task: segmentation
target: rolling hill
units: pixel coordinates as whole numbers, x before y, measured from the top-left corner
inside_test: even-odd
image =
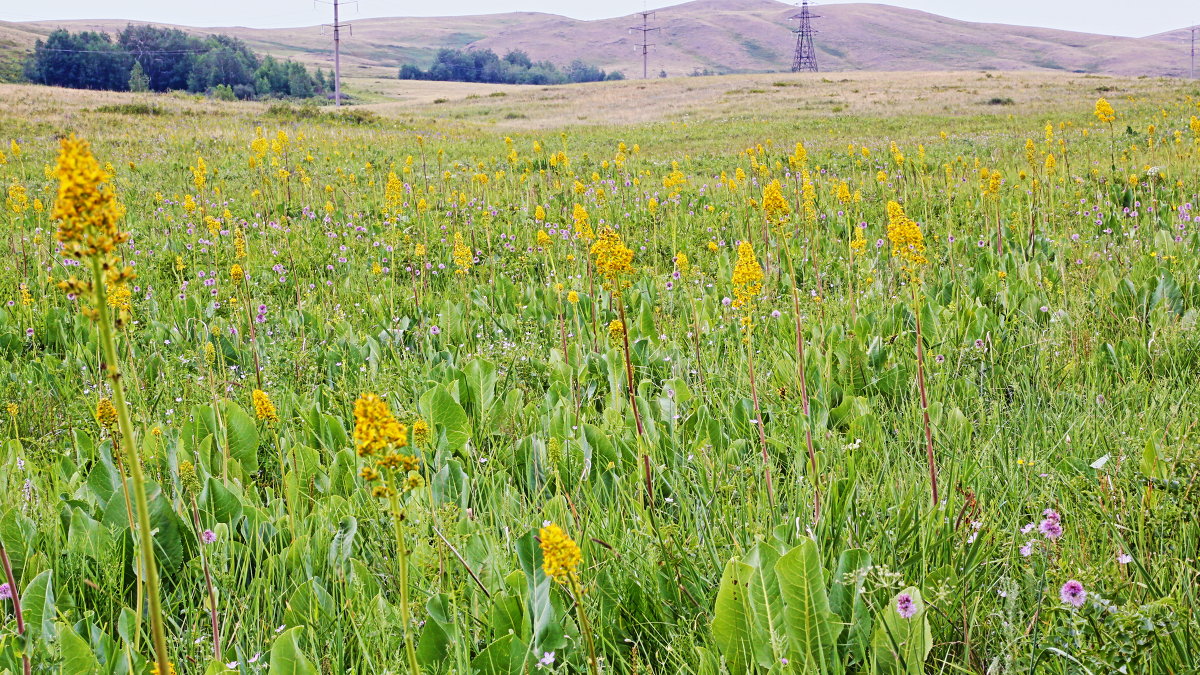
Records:
[[[967,22],[882,4],[857,3],[819,7],[815,26],[819,65],[826,71],[1044,70],[1122,75],[1187,76],[1189,56],[1186,29],[1140,38],[1117,37],[1041,28]],[[587,21],[549,14],[529,12],[457,17],[360,19],[353,22],[353,34],[343,41],[344,76],[388,77],[404,62],[427,64],[439,48],[490,48],[500,53],[520,48],[535,58],[565,64],[577,58],[609,70],[621,70],[631,77],[641,74],[641,53],[636,43],[640,35],[629,30],[641,17],[635,16]],[[734,73],[789,70],[794,42],[789,18],[797,12],[796,6],[774,0],[698,0],[658,10],[655,22],[663,31],[654,35],[650,69],[680,76],[699,70]],[[228,33],[244,39],[256,50],[322,67],[331,65],[330,37],[323,27],[260,29],[237,27],[179,27],[193,33]],[[127,20],[0,23],[0,53],[29,49],[35,39],[57,27],[117,31]]]

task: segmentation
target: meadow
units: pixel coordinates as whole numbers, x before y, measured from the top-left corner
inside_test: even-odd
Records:
[[[416,83],[401,103],[362,84],[360,107],[330,108],[0,85],[0,564],[0,673],[490,673],[881,673],[1199,673],[1200,394],[1200,87],[1184,81],[1025,73],[849,74],[710,77],[543,88]]]

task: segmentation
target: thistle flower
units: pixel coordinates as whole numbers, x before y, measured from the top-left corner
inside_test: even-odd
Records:
[[[257,419],[266,421],[269,423],[278,421],[276,409],[270,397],[265,391],[258,389],[254,389],[252,393],[252,399]]]
[[[896,610],[900,617],[907,620],[914,616],[917,612],[917,607],[911,595],[904,593],[900,593],[896,599]]]
[[[1086,600],[1087,593],[1082,584],[1076,580],[1069,580],[1060,588],[1060,598],[1063,603],[1070,605],[1076,608],[1082,607]]]
[[[355,423],[354,438],[359,456],[368,456],[389,447],[402,447],[407,445],[407,428],[398,422],[392,414],[387,403],[373,393],[367,393],[360,396],[356,402],[354,410]]]
[[[556,524],[551,523],[545,527],[541,528],[539,533],[541,550],[543,555],[543,570],[545,574],[559,583],[566,583],[575,572],[582,558],[578,545]]]
[[[738,247],[737,258],[732,275],[732,283],[734,287],[734,296],[733,307],[739,308],[750,305],[762,289],[764,274],[751,245],[748,241],[742,241]]]

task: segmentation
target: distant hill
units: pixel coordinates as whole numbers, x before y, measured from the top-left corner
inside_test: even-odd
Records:
[[[1116,37],[1050,29],[967,22],[888,5],[860,3],[816,7],[818,64],[825,71],[872,70],[892,71],[1001,70],[1049,70],[1123,75],[1187,76],[1189,61],[1187,29],[1140,38]],[[528,12],[458,17],[362,19],[353,21],[353,34],[343,41],[344,76],[391,76],[405,62],[426,66],[438,48],[489,48],[501,54],[510,49],[523,49],[534,59],[566,64],[577,58],[607,70],[620,70],[632,77],[641,76],[641,54],[630,28],[641,21],[639,16],[587,21],[549,14]],[[698,0],[658,10],[653,22],[663,30],[653,36],[650,70],[676,76],[699,70],[724,73],[790,70],[794,40],[790,18],[798,11],[796,6],[772,0]],[[227,33],[245,39],[255,50],[327,68],[331,64],[330,37],[323,27],[260,29],[237,27],[198,28],[178,26],[193,33]],[[55,27],[116,31],[125,26],[127,20],[83,20],[62,22],[0,23],[0,64],[4,63],[3,54],[26,48]]]

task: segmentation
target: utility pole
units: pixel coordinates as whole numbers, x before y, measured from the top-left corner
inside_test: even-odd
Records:
[[[629,31],[639,31],[641,34],[641,42],[636,44],[642,48],[643,62],[643,79],[648,79],[648,48],[655,45],[648,42],[649,32],[661,30],[659,27],[649,27],[648,20],[656,14],[652,11],[644,11],[639,13],[642,17],[643,21],[641,26],[632,26]]]
[[[350,28],[350,23],[341,23],[339,17],[339,5],[342,0],[318,0],[316,1],[327,2],[333,6],[333,23],[328,25],[332,28],[334,48],[334,90],[335,106],[340,107],[341,102],[340,81],[340,28]]]
[[[1196,50],[1197,34],[1200,33],[1200,26],[1193,26],[1191,29],[1191,58],[1190,79],[1196,79]]]
[[[820,17],[810,13],[808,0],[804,0],[800,13],[791,17],[791,19],[800,19],[800,25],[795,31],[797,38],[792,68],[792,72],[808,71],[813,72],[818,72],[815,49],[813,43],[813,36],[817,31],[811,27],[811,19]]]

